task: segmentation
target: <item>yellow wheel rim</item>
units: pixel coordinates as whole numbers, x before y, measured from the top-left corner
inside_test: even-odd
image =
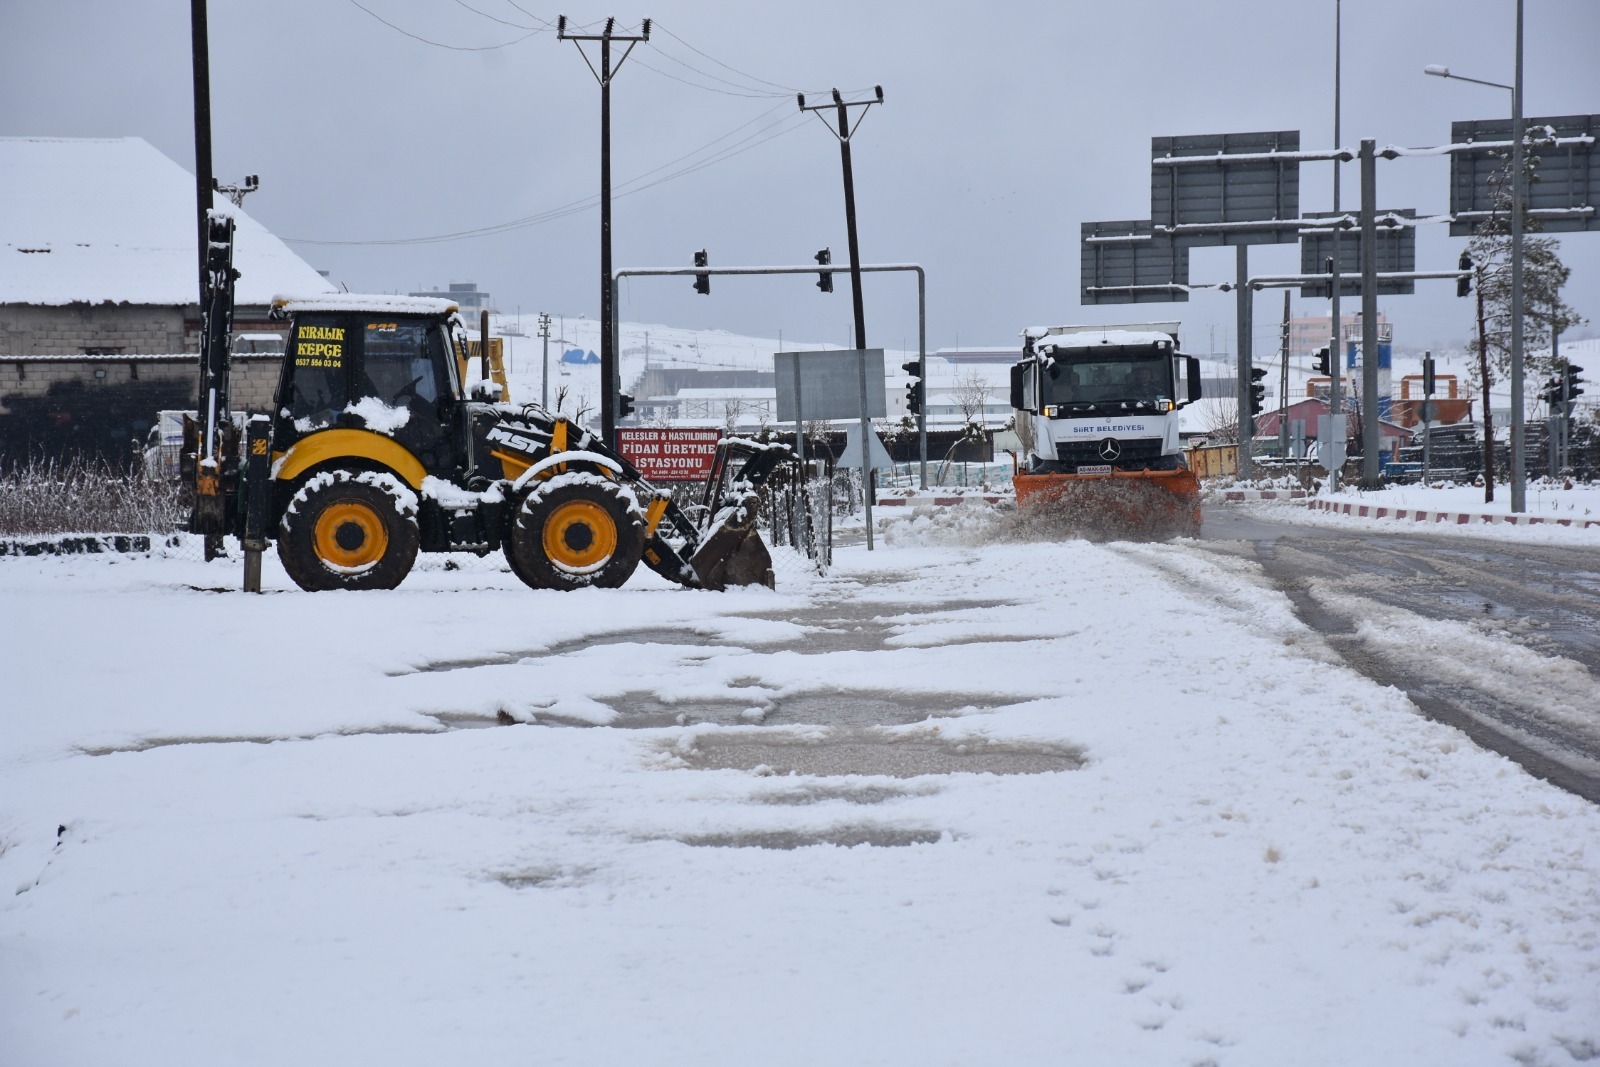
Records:
[[[558,568],[571,573],[588,573],[604,565],[616,552],[618,545],[618,532],[614,519],[604,507],[592,501],[578,500],[560,505],[548,518],[542,534],[542,546],[547,559]]]
[[[389,544],[387,531],[379,515],[367,504],[355,501],[339,501],[324,509],[317,518],[314,530],[314,545],[318,558],[335,569],[352,572],[368,569],[383,559]]]

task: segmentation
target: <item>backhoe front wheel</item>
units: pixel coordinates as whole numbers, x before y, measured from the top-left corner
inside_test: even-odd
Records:
[[[643,527],[636,508],[621,495],[626,491],[599,475],[587,475],[552,486],[535,488],[520,504],[513,518],[506,549],[512,571],[532,588],[567,590],[590,586],[617,588],[624,584],[636,569],[643,551]]]
[[[285,570],[296,584],[307,591],[389,589],[397,587],[413,566],[419,545],[416,496],[394,475],[371,472],[333,471],[315,474],[295,493],[280,522],[278,552]]]

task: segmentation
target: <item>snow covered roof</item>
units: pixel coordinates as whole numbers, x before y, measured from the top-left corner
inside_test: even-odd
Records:
[[[299,297],[275,296],[272,301],[273,305],[290,313],[317,311],[338,311],[433,315],[444,314],[458,310],[458,304],[447,299],[380,294],[333,293],[325,295]]]
[[[1149,345],[1159,343],[1174,344],[1172,336],[1159,330],[1111,327],[1105,328],[1072,328],[1072,332],[1060,333],[1061,327],[1027,331],[1037,338],[1036,345],[1041,348],[1047,347],[1069,349],[1084,348],[1096,345]]]
[[[195,178],[141,138],[74,139],[0,136],[0,276],[0,303],[59,305],[79,302],[177,305],[198,304]],[[329,282],[245,212],[218,198],[237,220],[235,266],[240,271],[235,298],[240,305],[266,305],[276,293],[313,294],[334,291]]]

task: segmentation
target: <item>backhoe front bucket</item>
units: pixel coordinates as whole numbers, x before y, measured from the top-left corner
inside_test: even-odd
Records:
[[[744,503],[725,509],[714,529],[689,562],[702,587],[714,590],[741,585],[764,585],[771,589],[775,584],[771,556],[758,531],[756,502],[753,493]]]
[[[1014,480],[1019,512],[1061,527],[1064,532],[1115,538],[1164,539],[1176,536],[1197,536],[1202,526],[1198,478],[1188,469],[1155,471],[1114,471],[1108,475],[1081,475],[1052,473],[1015,475]]]

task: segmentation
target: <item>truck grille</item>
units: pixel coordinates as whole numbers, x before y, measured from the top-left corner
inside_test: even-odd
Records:
[[[1139,469],[1155,463],[1162,455],[1162,439],[1158,438],[1118,440],[1121,451],[1120,455],[1114,462],[1101,457],[1100,450],[1103,439],[1062,443],[1057,445],[1058,460],[1064,465],[1071,466],[1111,463],[1120,469]]]

